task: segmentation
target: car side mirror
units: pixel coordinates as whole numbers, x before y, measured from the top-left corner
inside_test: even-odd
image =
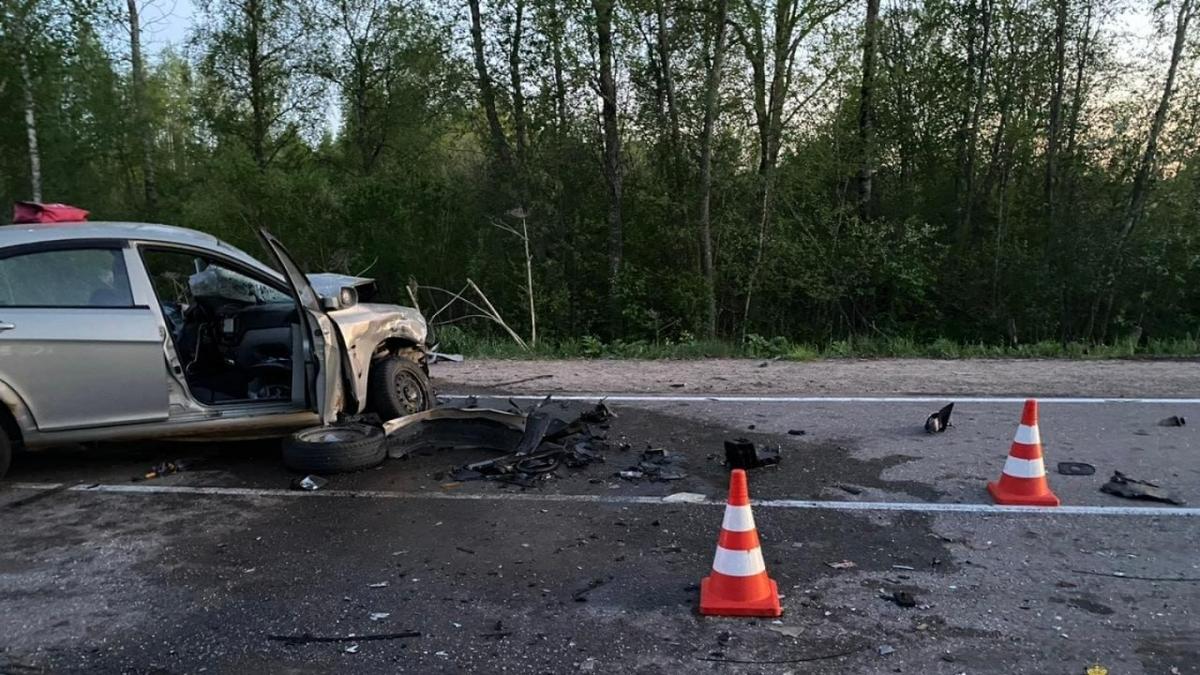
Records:
[[[326,297],[322,297],[322,306],[326,309],[330,311],[350,308],[358,304],[358,294],[355,288],[348,286],[340,289],[336,296]]]

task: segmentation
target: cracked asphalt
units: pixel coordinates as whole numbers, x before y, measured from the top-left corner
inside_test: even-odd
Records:
[[[720,506],[617,499],[694,492],[721,500],[727,485],[721,443],[734,436],[781,446],[782,464],[749,472],[753,498],[930,504],[987,504],[984,482],[997,478],[1020,413],[1020,403],[959,401],[951,431],[930,437],[919,430],[933,403],[815,402],[613,401],[605,463],[566,470],[532,488],[445,479],[446,469],[489,453],[449,450],[389,461],[377,469],[329,477],[334,497],[286,491],[294,475],[280,466],[277,443],[167,444],[64,449],[21,455],[0,488],[0,672],[194,672],[847,673],[1079,673],[1096,663],[1115,673],[1200,673],[1200,517],[901,512],[761,507],[754,509],[769,573],[778,581],[785,612],[779,621],[697,616],[698,582],[709,570],[721,519]],[[1145,506],[1098,492],[1113,469],[1170,486],[1193,506],[1200,505],[1200,457],[1194,426],[1163,428],[1156,421],[1173,413],[1200,421],[1200,404],[1115,402],[1076,404],[1045,402],[1041,422],[1052,486],[1065,504],[1111,507]],[[688,477],[672,482],[627,481],[613,476],[650,446],[677,455]],[[189,470],[145,483],[153,492],[114,494],[88,486],[125,486],[155,462],[190,459]],[[1057,461],[1092,462],[1094,476],[1054,475]],[[918,606],[905,609],[883,598],[899,590],[913,594]],[[63,482],[76,487],[10,506]],[[574,401],[550,406],[564,416],[588,404]],[[550,501],[554,495],[591,495],[594,501]],[[196,487],[239,488],[207,494],[177,490]],[[338,638],[292,645],[282,637]],[[1165,384],[1156,396],[1180,394]]]

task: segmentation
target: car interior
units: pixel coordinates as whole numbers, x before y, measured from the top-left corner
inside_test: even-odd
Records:
[[[197,401],[210,405],[255,401],[274,402],[293,400],[293,392],[302,392],[303,368],[293,368],[293,357],[303,350],[303,330],[295,301],[285,290],[218,261],[190,252],[160,249],[149,249],[142,252],[190,392]]]

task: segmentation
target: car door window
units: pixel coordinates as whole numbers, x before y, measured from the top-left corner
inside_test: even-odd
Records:
[[[133,305],[131,290],[122,250],[102,248],[82,248],[78,249],[43,251],[21,254],[0,258],[0,306],[19,307],[129,307]]]

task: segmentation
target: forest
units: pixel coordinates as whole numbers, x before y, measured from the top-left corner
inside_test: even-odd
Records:
[[[4,0],[0,32],[0,224],[14,200],[72,203],[90,210],[93,219],[160,222],[208,231],[257,255],[255,229],[266,226],[308,269],[378,277],[390,301],[419,304],[447,337],[516,335],[526,344],[641,344],[826,345],[861,339],[991,346],[1127,344],[1136,351],[1170,343],[1196,344],[1200,311],[1200,0],[192,0]],[[180,40],[155,37],[171,22],[187,24]],[[501,314],[511,333],[479,314]]]

